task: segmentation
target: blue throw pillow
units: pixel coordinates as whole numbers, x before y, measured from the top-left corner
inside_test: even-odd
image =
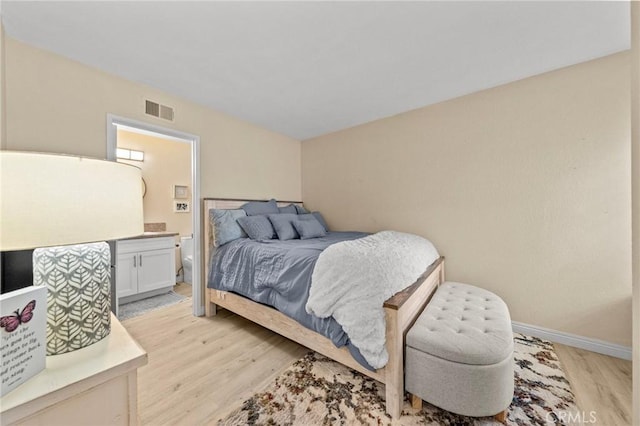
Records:
[[[268,201],[254,201],[248,202],[240,207],[247,213],[247,216],[262,215],[280,213],[275,199],[272,199]]]
[[[214,227],[214,246],[217,247],[221,246],[231,241],[241,238],[246,238],[247,235],[237,222],[237,219],[241,217],[246,217],[246,212],[241,209],[212,209],[210,212],[210,221]]]
[[[304,206],[295,205],[296,210],[298,215],[307,214],[310,212],[303,207]]]
[[[300,239],[307,239],[321,237],[326,236],[326,230],[318,220],[311,214],[305,214],[301,215],[298,215],[295,221],[293,221],[293,225],[296,230],[300,236]]]
[[[288,205],[283,207],[279,207],[279,213],[284,214],[297,214],[296,206],[292,204],[290,204]]]
[[[237,221],[251,239],[259,241],[272,240],[275,236],[274,229],[267,216],[261,215],[256,216],[252,216],[240,217]]]
[[[292,224],[293,221],[297,219],[298,215],[294,213],[292,214],[288,213],[275,214],[268,215],[268,217],[276,231],[279,240],[287,240],[299,238],[299,236]]]
[[[329,228],[326,222],[320,212],[316,211],[311,213],[321,224],[325,229],[325,231],[329,232]]]

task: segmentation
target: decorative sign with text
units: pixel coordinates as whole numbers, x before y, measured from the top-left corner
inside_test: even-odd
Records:
[[[46,328],[47,306],[47,287],[36,287],[32,286],[0,295],[0,341],[1,362],[0,366],[1,388],[1,395],[4,395],[44,369],[46,362]]]

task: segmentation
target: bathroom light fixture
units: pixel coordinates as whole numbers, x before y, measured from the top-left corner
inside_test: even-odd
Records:
[[[144,152],[136,150],[124,148],[117,148],[116,152],[116,156],[118,159],[122,159],[136,161],[144,161]]]

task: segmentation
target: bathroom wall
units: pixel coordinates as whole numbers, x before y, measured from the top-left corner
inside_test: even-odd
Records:
[[[191,202],[191,144],[125,131],[118,129],[118,148],[125,148],[143,151],[145,155],[143,162],[121,160],[117,160],[141,168],[147,190],[143,202],[145,223],[156,222],[166,222],[168,231],[179,232],[183,237],[192,233],[191,213],[173,213],[173,185],[185,185],[189,187],[189,193],[187,201]]]
[[[132,165],[142,170],[142,176],[146,183],[146,193],[143,200],[144,218],[144,223],[166,223],[166,231],[177,232],[182,236],[188,236],[192,234],[192,214],[183,212],[177,213],[173,211],[173,185],[184,185],[189,187],[188,201],[193,209],[191,186],[191,144],[147,135],[118,130],[117,138],[118,148],[132,149],[144,152],[144,161],[130,161],[119,159],[118,161]],[[176,272],[182,266],[180,250],[176,249]],[[177,237],[177,243],[181,240]]]

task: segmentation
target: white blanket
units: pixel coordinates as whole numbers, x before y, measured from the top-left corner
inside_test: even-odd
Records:
[[[385,345],[385,332],[386,326],[383,304],[386,299],[414,283],[439,256],[438,252],[430,241],[415,235],[391,231],[385,231],[359,239],[337,243],[330,246],[321,253],[313,271],[309,297],[306,307],[307,312],[322,318],[333,316],[347,334],[369,364],[376,369],[385,366],[389,358]]]

